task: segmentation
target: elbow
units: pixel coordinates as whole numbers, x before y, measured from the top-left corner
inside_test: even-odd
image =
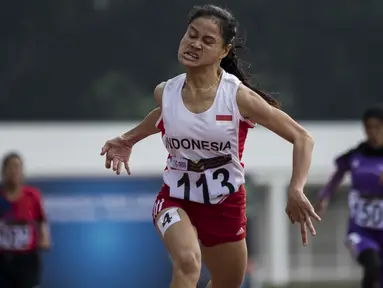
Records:
[[[315,141],[312,135],[307,132],[304,134],[306,134],[305,136],[306,140],[309,144],[310,146],[314,147],[315,143]]]
[[[38,248],[42,250],[49,250],[51,247],[51,237],[48,225],[46,223],[42,223],[40,229],[40,234],[38,242]]]
[[[310,147],[312,150],[315,144],[315,141],[312,135],[307,132],[308,131],[304,131],[300,133],[299,133],[298,137],[295,138],[294,144],[300,143],[307,147]]]
[[[51,246],[51,244],[50,237],[46,235],[45,235],[39,240],[38,247],[41,250],[50,250]]]

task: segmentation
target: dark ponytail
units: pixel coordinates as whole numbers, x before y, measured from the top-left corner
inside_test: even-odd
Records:
[[[232,48],[229,53],[221,62],[221,67],[227,72],[234,75],[247,87],[254,91],[258,94],[268,103],[276,108],[280,108],[279,102],[275,100],[272,96],[260,90],[255,88],[251,85],[249,80],[240,64],[240,61],[236,53],[236,48],[242,48],[242,45],[234,45],[237,36],[238,24],[235,18],[229,10],[210,4],[207,5],[194,7],[190,12],[189,17],[189,24],[195,19],[201,17],[213,17],[219,20],[221,31],[222,37],[226,45],[232,44]]]
[[[222,59],[221,63],[221,67],[227,72],[236,76],[242,83],[244,85],[255,92],[263,98],[267,103],[276,108],[280,109],[280,103],[267,93],[256,88],[251,85],[247,75],[246,75],[238,57],[236,53],[236,48],[242,48],[242,46],[233,46],[232,48],[226,57]]]

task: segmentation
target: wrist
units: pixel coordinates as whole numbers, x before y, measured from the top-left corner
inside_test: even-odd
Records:
[[[288,189],[289,193],[302,193],[303,195],[304,191],[304,190],[302,186],[292,185],[290,184],[289,188]]]
[[[38,244],[38,247],[43,250],[46,250],[50,249],[51,245],[50,241],[46,240],[40,240]]]
[[[123,141],[125,145],[131,148],[138,142],[133,140],[135,139],[130,135],[127,133],[125,133],[119,136],[119,138]]]

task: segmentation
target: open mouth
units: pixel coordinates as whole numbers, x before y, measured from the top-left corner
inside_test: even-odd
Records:
[[[184,52],[184,55],[187,59],[192,60],[197,60],[199,59],[199,55],[195,53],[191,52]]]

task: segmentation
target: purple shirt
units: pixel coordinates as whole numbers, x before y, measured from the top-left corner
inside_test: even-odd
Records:
[[[383,149],[374,149],[370,147],[365,143],[361,143],[358,147],[347,152],[336,159],[336,163],[338,170],[349,171],[351,174],[351,190],[354,190],[358,192],[363,196],[370,196],[383,197]]]
[[[336,159],[336,163],[339,171],[344,172],[350,172],[351,176],[351,190],[349,194],[350,225],[356,225],[360,227],[379,230],[383,230],[383,149],[373,149],[366,143],[362,143],[358,147],[347,152]]]

